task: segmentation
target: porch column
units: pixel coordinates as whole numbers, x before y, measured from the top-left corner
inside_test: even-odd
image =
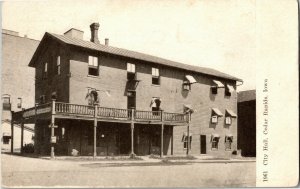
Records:
[[[163,137],[164,129],[164,125],[162,122],[161,127],[161,144],[160,153],[160,157],[164,156],[163,155]]]
[[[98,122],[97,117],[98,106],[99,105],[95,104],[94,117],[94,142],[93,146],[94,144],[93,149],[93,157],[94,159],[97,155],[97,145],[96,147],[97,141],[97,120]]]
[[[24,122],[23,115],[24,109],[22,109],[22,113],[21,124],[21,148],[20,149],[22,155],[24,152],[23,148],[24,142]]]
[[[56,100],[52,99],[52,105],[51,112],[52,110],[51,117],[51,121],[50,125],[51,129],[51,137],[50,141],[51,145],[51,159],[54,159],[55,157],[54,141],[51,140],[56,136],[54,136],[55,122],[55,101]]]
[[[135,155],[134,152],[134,109],[131,109],[131,152],[130,156],[133,157]]]
[[[163,140],[164,126],[164,121],[163,110],[161,110],[161,142],[160,153],[160,157],[164,156],[163,155]]]
[[[191,113],[190,111],[187,115],[187,149],[186,153],[188,156],[189,152],[190,144],[190,138],[189,131],[190,121]]]
[[[12,111],[11,114],[11,152],[13,155],[14,151],[14,142],[13,144],[14,138],[14,120],[13,119],[14,115],[14,111]]]

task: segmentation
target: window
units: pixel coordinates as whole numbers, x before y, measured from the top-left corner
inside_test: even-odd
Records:
[[[88,99],[88,105],[92,106],[99,102],[98,93],[96,89],[90,88],[89,87],[88,92],[86,96],[87,101]]]
[[[152,84],[156,85],[160,85],[160,80],[159,69],[157,68],[152,68]]]
[[[191,84],[188,82],[184,82],[183,85],[183,90],[185,90],[190,91],[191,89]]]
[[[224,87],[223,83],[217,80],[212,80],[213,82],[213,87],[212,85],[211,90],[212,94],[217,94],[218,92],[218,88],[223,88]]]
[[[127,63],[127,79],[130,80],[135,80],[136,78],[135,64],[129,63]]]
[[[98,57],[90,56],[89,55],[88,66],[88,75],[97,76],[99,75],[99,70]]]
[[[231,96],[231,94],[234,90],[234,87],[228,84],[226,84],[225,91],[225,96]]]
[[[225,139],[225,150],[231,150],[231,145],[233,140],[233,136],[226,136]]]
[[[212,108],[212,112],[211,123],[212,123],[216,124],[218,121],[218,117],[222,117],[223,115],[219,109],[217,108]]]
[[[225,123],[226,125],[230,125],[231,123],[231,117],[229,116],[228,115],[225,119]]]
[[[217,94],[218,92],[218,88],[216,86],[212,86],[214,87],[211,87],[211,90],[212,94]]]
[[[18,108],[22,108],[22,98],[18,98],[17,107]]]
[[[212,136],[212,150],[217,150],[218,149],[219,137],[220,136]]]
[[[48,75],[48,64],[47,61],[44,65],[43,75],[43,79],[46,79]]]
[[[188,145],[188,141],[189,143],[189,149],[191,149],[192,135],[190,132],[188,137],[186,131],[183,135],[183,136],[182,140],[184,149],[187,149]]]
[[[232,118],[236,118],[237,116],[232,110],[228,109],[226,109],[225,114],[226,115],[225,120],[225,124],[227,125],[231,125],[232,123]]]
[[[57,75],[60,75],[61,73],[61,69],[60,56],[58,56],[57,59]]]
[[[11,110],[10,97],[10,95],[6,94],[2,96],[3,108],[3,110]]]
[[[12,137],[8,136],[3,136],[3,144],[9,144],[10,138]]]

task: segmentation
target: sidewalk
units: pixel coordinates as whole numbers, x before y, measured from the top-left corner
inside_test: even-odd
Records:
[[[94,158],[90,156],[80,156],[76,157],[68,156],[59,156],[55,157],[54,161],[71,161],[88,163],[88,162],[92,163],[115,164],[127,164],[154,163],[229,163],[250,162],[256,162],[256,158],[254,157],[245,157],[225,158],[215,157],[206,155],[202,155],[200,156],[192,156],[195,158],[191,159],[184,159],[187,157],[183,156],[165,156],[161,159],[158,155],[154,158],[149,156],[136,156],[136,159],[131,159],[130,160],[128,156],[122,156],[108,157],[98,156]],[[51,160],[49,156],[42,156],[44,157],[39,157],[40,159]]]

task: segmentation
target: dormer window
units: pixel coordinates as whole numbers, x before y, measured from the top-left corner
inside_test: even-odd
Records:
[[[127,63],[127,79],[130,80],[135,80],[136,78],[136,73],[135,64],[129,63]]]
[[[98,57],[90,56],[89,55],[88,66],[88,75],[95,76],[99,76],[99,68]]]
[[[225,116],[225,124],[227,125],[231,125],[232,123],[232,118],[236,118],[237,116],[232,110],[226,109]]]
[[[225,91],[225,96],[231,96],[231,94],[234,90],[234,87],[232,85],[226,84]]]
[[[218,118],[223,116],[223,115],[219,109],[217,108],[212,108],[212,112],[211,123],[215,124],[218,123]]]
[[[157,68],[152,67],[152,84],[155,85],[160,85],[160,80],[159,69]]]
[[[185,77],[185,81],[183,83],[183,90],[191,91],[189,90],[191,90],[191,86],[192,84],[197,82],[194,77],[190,75],[186,75]]]
[[[221,82],[217,80],[213,80],[213,87],[212,85],[211,90],[212,94],[217,94],[218,92],[218,88],[221,88],[225,86],[221,83]]]

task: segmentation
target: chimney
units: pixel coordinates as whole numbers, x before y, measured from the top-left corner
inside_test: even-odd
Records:
[[[99,44],[100,42],[98,38],[98,30],[100,25],[98,24],[100,23],[93,23],[90,25],[91,33],[91,42],[93,42]]]
[[[69,38],[74,38],[83,40],[83,36],[84,32],[80,30],[73,28],[72,28],[63,34],[65,35],[63,36],[71,37]]]
[[[109,46],[109,39],[107,38],[105,38],[105,45],[108,46]]]

